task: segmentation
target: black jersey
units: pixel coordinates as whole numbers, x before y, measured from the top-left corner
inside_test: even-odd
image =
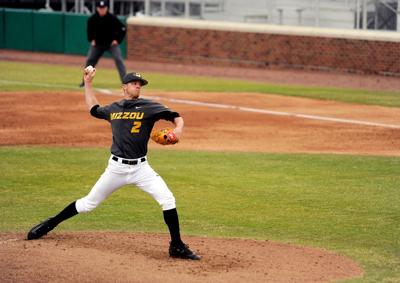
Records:
[[[116,16],[108,12],[105,16],[101,17],[97,12],[88,19],[87,29],[87,33],[88,41],[91,42],[92,40],[96,40],[96,45],[99,47],[109,48],[113,40],[117,40],[120,44],[124,38],[126,33],[126,29],[124,25],[120,22]]]
[[[113,138],[111,149],[111,153],[119,157],[130,159],[134,159],[142,157],[147,154],[147,146],[154,123],[161,119],[167,120],[173,122],[175,117],[179,117],[179,114],[160,104],[146,99],[139,98],[132,100],[122,100],[103,107],[97,105],[93,106],[90,112],[92,116],[100,119],[104,119],[110,122],[112,130]]]

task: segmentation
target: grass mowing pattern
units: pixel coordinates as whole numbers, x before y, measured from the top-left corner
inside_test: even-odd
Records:
[[[352,257],[362,263],[367,273],[362,282],[400,282],[399,238],[400,232],[400,200],[398,192],[400,157],[363,157],[340,155],[275,154],[255,153],[232,153],[180,152],[166,151],[151,151],[150,161],[154,169],[162,175],[176,196],[184,234],[265,239],[315,246],[334,250]],[[0,205],[2,209],[0,231],[27,231],[33,224],[57,212],[72,201],[86,194],[105,168],[109,154],[106,149],[75,149],[27,147],[1,147]],[[160,208],[148,195],[130,186],[116,192],[92,213],[78,216],[62,224],[57,230],[112,230],[166,232]]]
[[[400,92],[377,91],[331,88],[275,85],[251,81],[227,79],[199,76],[169,75],[157,73],[146,73],[145,76],[151,83],[146,87],[150,90],[173,91],[229,92],[252,92],[311,98],[363,104],[388,106],[395,107],[400,107]],[[0,62],[0,87],[1,91],[36,90],[69,90],[74,89],[78,90],[78,86],[81,80],[82,70],[75,67],[69,66],[15,62],[3,62]],[[117,89],[120,84],[118,75],[115,69],[99,69],[97,73],[94,86],[98,88]]]

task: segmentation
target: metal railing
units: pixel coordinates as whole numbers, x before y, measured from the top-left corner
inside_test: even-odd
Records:
[[[145,15],[168,15],[167,9],[171,10],[175,9],[179,10],[176,14],[186,17],[191,17],[190,11],[193,10],[193,6],[198,7],[200,15],[206,12],[218,12],[223,11],[225,0],[108,0],[109,4],[109,8],[112,13],[121,14],[127,10],[129,15],[134,15],[137,11],[134,6],[141,6],[142,8],[139,12]],[[88,14],[94,12],[95,2],[97,0],[60,0],[61,6],[60,10],[63,12],[70,12],[80,14]],[[44,10],[55,11],[51,6],[51,0],[46,0],[45,6]],[[115,9],[116,4],[118,4],[119,10]],[[68,8],[72,4],[72,7]]]
[[[286,0],[282,1],[272,0],[243,0],[251,10],[251,5],[257,4],[260,8],[260,2],[264,3],[262,9],[255,8],[256,13],[247,13],[237,17],[244,22],[255,22],[286,25],[285,20],[289,17],[293,17],[290,24],[301,25],[312,25],[320,28],[322,21],[326,22],[326,15],[328,14],[334,17],[347,14],[348,28],[363,29],[386,29],[397,30],[397,26],[400,26],[397,22],[400,21],[400,0],[298,0],[294,1]],[[239,0],[109,0],[109,7],[111,12],[118,15],[134,15],[178,17],[207,19],[207,15],[212,15],[213,19],[222,20],[234,9],[233,13],[239,13],[244,4]],[[95,9],[95,0],[60,0],[61,4],[61,11],[84,14],[94,13]],[[46,0],[46,9],[50,10],[52,9],[50,0]],[[239,6],[235,9],[235,3]]]

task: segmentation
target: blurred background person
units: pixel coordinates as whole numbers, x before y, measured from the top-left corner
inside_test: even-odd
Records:
[[[111,54],[114,60],[120,76],[121,82],[126,73],[126,70],[120,47],[120,44],[123,40],[126,33],[126,26],[120,22],[116,16],[109,12],[107,2],[102,0],[103,1],[96,2],[96,12],[88,19],[87,30],[87,35],[90,46],[85,67],[90,65],[95,67],[103,54],[107,51]],[[84,87],[84,81],[82,80],[80,87]]]

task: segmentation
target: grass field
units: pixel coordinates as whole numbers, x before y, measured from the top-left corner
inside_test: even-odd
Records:
[[[395,92],[346,89],[324,88],[297,86],[275,85],[242,80],[234,80],[217,78],[188,76],[153,73],[146,73],[146,78],[151,82],[146,88],[150,90],[181,91],[198,91],[227,92],[231,93],[240,92],[253,92],[312,98],[373,105],[378,105],[394,107],[400,107],[400,91]],[[0,87],[1,91],[35,90],[37,89],[52,90],[66,90],[77,89],[81,78],[81,70],[75,67],[69,66],[8,62],[0,62]],[[102,69],[97,72],[95,82],[95,87],[100,88],[114,89],[120,85],[118,76],[115,70],[106,69]]]
[[[397,282],[400,278],[399,218],[400,212],[398,186],[400,179],[398,172],[400,159],[387,157],[363,157],[332,155],[229,153],[153,151],[150,156],[151,164],[166,180],[177,198],[184,234],[227,237],[266,239],[325,248],[350,256],[361,263],[366,270],[366,275],[362,282]],[[26,232],[32,224],[57,212],[72,201],[85,195],[105,168],[108,155],[108,149],[86,149],[26,147],[2,147],[0,151],[1,157],[0,201],[3,212],[0,231],[11,231]],[[158,206],[147,194],[127,186],[113,195],[93,213],[71,219],[60,226],[59,230],[99,230],[167,232]]]
[[[361,263],[366,272],[364,278],[348,282],[400,282],[400,211],[399,176],[400,158],[396,157],[300,154],[229,153],[162,151],[155,150],[150,152],[150,159],[153,166],[165,179],[175,194],[182,220],[182,232],[187,235],[202,235],[216,237],[234,237],[271,240],[324,248],[349,256]],[[85,195],[105,168],[109,153],[107,148],[81,149],[77,148],[10,147],[0,147],[0,195],[1,213],[0,232],[26,232],[33,224],[57,212],[72,201]],[[281,94],[396,107],[400,107],[400,93],[276,86],[252,82],[176,76],[151,73],[147,76],[154,84],[148,88],[175,91],[187,90],[198,91],[243,91]],[[59,226],[60,231],[95,230],[167,232],[158,206],[148,195],[128,187],[117,192],[91,214],[76,217]],[[42,90],[75,89],[80,77],[79,69],[64,66],[0,62],[0,92],[28,90]],[[114,70],[101,70],[96,87],[114,88],[119,80]],[[175,88],[171,88],[171,82],[176,82]],[[110,78],[107,83],[100,83]]]

